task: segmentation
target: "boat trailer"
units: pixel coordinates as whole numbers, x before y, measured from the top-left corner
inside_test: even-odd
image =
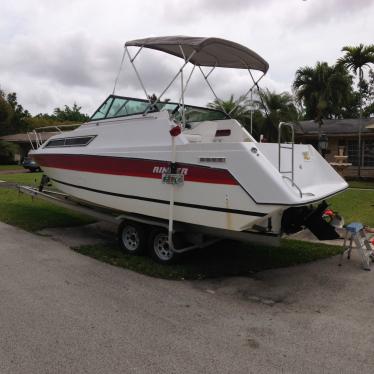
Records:
[[[214,244],[224,239],[231,239],[258,243],[258,244],[275,246],[279,245],[279,237],[275,236],[259,235],[254,233],[244,232],[238,232],[234,237],[224,230],[217,230],[196,225],[192,225],[178,222],[174,222],[173,229],[173,246],[168,246],[169,228],[169,223],[167,219],[164,220],[147,216],[143,216],[136,214],[113,211],[78,200],[66,194],[53,190],[23,185],[18,185],[17,187],[19,194],[25,194],[31,196],[32,199],[40,199],[73,211],[92,217],[97,220],[103,221],[118,226],[118,237],[121,247],[128,253],[136,255],[145,254],[147,245],[150,251],[152,256],[157,262],[166,263],[173,262],[180,254],[200,248],[204,248]],[[134,248],[133,253],[130,248]]]

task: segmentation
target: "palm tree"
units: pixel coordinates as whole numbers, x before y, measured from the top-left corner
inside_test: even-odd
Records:
[[[351,86],[352,80],[347,71],[343,66],[339,65],[330,66],[325,62],[317,62],[316,67],[305,67],[299,68],[296,72],[295,80],[293,84],[293,89],[295,90],[296,98],[305,107],[306,113],[306,117],[312,119],[321,124],[323,123],[323,118],[330,118],[339,117],[341,114],[340,108],[345,105],[350,96],[352,90]]]
[[[364,81],[363,72],[363,68],[369,66],[369,64],[374,64],[374,45],[364,46],[362,43],[357,46],[346,46],[342,48],[342,52],[345,52],[344,56],[338,59],[338,64],[344,66],[353,72],[357,77],[357,71],[359,78],[359,84],[358,82],[360,97],[360,119],[362,119],[362,89]],[[358,160],[359,158],[358,167],[358,176],[361,177],[361,147],[362,149],[361,133],[362,131],[360,123],[359,130],[358,143]]]
[[[207,107],[217,110],[223,111],[227,114],[229,114],[231,118],[238,120],[241,124],[245,125],[248,121],[250,119],[251,111],[249,100],[242,96],[240,96],[238,100],[235,100],[233,93],[228,100],[221,100],[217,98],[212,102],[208,103]]]
[[[354,72],[356,76],[358,71],[359,75],[359,81],[361,82],[363,79],[363,68],[369,66],[369,64],[374,64],[374,45],[365,46],[361,43],[358,47],[350,46],[346,46],[342,48],[342,52],[345,52],[344,56],[338,59],[337,63],[345,66],[345,67]]]
[[[266,90],[260,90],[260,99],[257,103],[260,109],[264,114],[264,122],[262,130],[269,141],[274,141],[277,139],[278,131],[278,126],[280,122],[294,122],[298,120],[299,114],[292,95],[286,91],[279,94],[266,88]]]
[[[319,137],[321,134],[321,127],[324,118],[332,118],[341,117],[342,113],[342,108],[346,107],[347,103],[351,101],[352,89],[352,79],[345,67],[339,64],[332,66],[325,62],[318,62],[314,67],[302,67],[297,70],[293,86],[298,102],[302,104],[305,109],[305,117],[313,120],[319,124]]]
[[[275,141],[277,138],[279,122],[284,121],[289,122],[298,120],[298,113],[291,94],[285,92],[278,94],[267,89],[259,91],[258,99],[253,102],[242,95],[237,101],[232,94],[228,100],[220,100],[216,99],[212,102],[208,104],[208,107],[218,110],[223,110],[233,118],[239,121],[245,127],[249,130],[251,121],[251,113],[253,121],[253,135],[259,138],[260,134],[264,134],[268,141]],[[259,109],[253,110],[253,104]]]

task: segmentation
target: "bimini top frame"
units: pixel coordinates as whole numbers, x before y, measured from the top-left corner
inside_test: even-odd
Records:
[[[182,113],[184,113],[184,95],[188,85],[196,66],[198,67],[208,86],[214,95],[224,112],[229,116],[236,108],[253,90],[266,73],[269,67],[268,63],[260,56],[252,50],[241,45],[224,39],[216,38],[193,37],[183,36],[165,36],[139,39],[126,42],[119,71],[114,86],[113,95],[115,91],[125,58],[127,56],[131,64],[149,103],[149,108],[144,112],[146,113],[156,104],[179,76],[181,77],[181,93],[179,101],[182,107]],[[183,59],[184,63],[170,82],[156,99],[149,95],[134,63],[134,61],[143,48],[147,48],[161,51]],[[247,69],[253,83],[249,89],[236,104],[236,105],[228,114],[226,111],[208,79],[210,75],[216,67],[240,69]],[[188,63],[194,65],[185,84],[183,77],[183,70]],[[257,70],[263,73],[256,81],[254,78],[251,70]],[[127,47],[138,47],[139,49],[133,57]],[[202,67],[211,67],[208,73],[203,72]]]

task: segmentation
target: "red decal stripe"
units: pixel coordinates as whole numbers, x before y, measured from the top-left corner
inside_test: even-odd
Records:
[[[116,157],[91,155],[44,154],[42,155],[38,154],[32,156],[41,167],[46,167],[104,174],[129,176],[160,179],[163,168],[168,168],[169,163],[165,161],[147,160]],[[219,184],[238,185],[238,183],[232,175],[227,170],[223,169],[204,167],[196,165],[178,163],[178,168],[185,169],[181,171],[186,175],[184,177],[185,181]]]

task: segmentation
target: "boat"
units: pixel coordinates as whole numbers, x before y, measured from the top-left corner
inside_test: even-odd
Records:
[[[320,239],[337,238],[336,231],[321,217],[327,205],[325,200],[347,188],[347,183],[311,145],[295,144],[293,124],[280,123],[278,143],[259,142],[236,120],[225,111],[191,105],[184,102],[190,79],[194,71],[199,71],[216,98],[209,76],[214,69],[246,69],[251,79],[251,93],[268,70],[269,64],[255,52],[244,46],[224,39],[177,36],[168,36],[133,40],[125,44],[122,62],[128,61],[139,79],[146,98],[135,98],[110,94],[94,113],[89,121],[69,131],[58,129],[58,133],[31,151],[30,155],[40,166],[46,175],[60,191],[79,200],[125,214],[127,224],[122,225],[121,236],[125,250],[136,253],[144,250],[144,241],[140,236],[144,235],[145,227],[161,225],[163,232],[153,236],[155,245],[159,250],[159,260],[167,262],[178,252],[175,233],[180,226],[182,231],[207,233],[212,237],[223,237],[253,241],[280,237],[284,233],[292,233],[307,227]],[[135,60],[144,48],[169,54],[182,61],[182,65],[168,86],[157,97],[148,93],[136,67]],[[181,81],[179,102],[161,101],[164,94],[177,79]],[[286,127],[291,141],[281,142],[281,136]],[[190,75],[184,75],[187,64],[192,67]],[[38,139],[37,130],[33,135]]]

